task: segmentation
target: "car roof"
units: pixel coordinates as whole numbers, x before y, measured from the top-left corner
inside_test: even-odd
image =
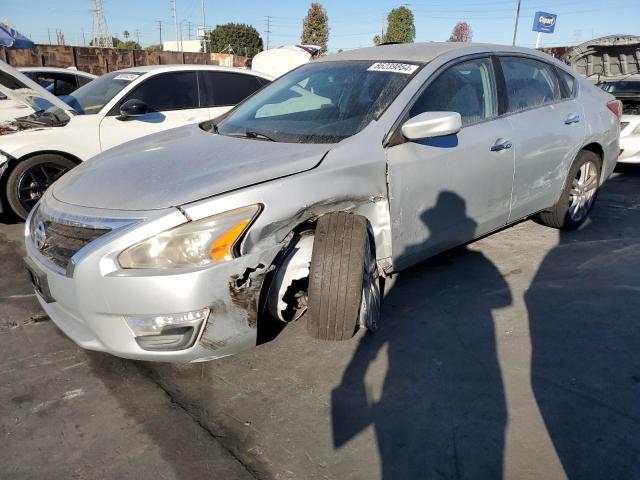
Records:
[[[494,44],[490,44],[459,42],[426,42],[418,43],[387,44],[342,52],[326,56],[316,61],[352,61],[356,60],[385,61],[429,62],[438,57],[447,53],[456,51],[461,55],[477,53],[492,52],[522,53],[530,55],[536,55],[548,59],[552,57],[532,49]]]
[[[230,72],[258,76],[269,80],[273,80],[273,76],[256,71],[239,68],[219,66],[217,65],[190,64],[169,64],[167,65],[151,65],[132,67],[118,70],[118,72],[147,73],[151,72],[156,73],[160,73],[174,71],[182,71],[186,70],[191,71],[195,70],[218,71]]]
[[[16,69],[22,72],[41,72],[48,73],[46,72],[55,73],[61,73],[74,74],[82,76],[89,78],[96,78],[96,76],[90,73],[79,70],[66,68],[54,67],[20,67]]]

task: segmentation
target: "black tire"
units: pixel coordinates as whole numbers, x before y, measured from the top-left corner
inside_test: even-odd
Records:
[[[19,162],[8,176],[6,187],[6,196],[8,204],[15,214],[21,218],[26,219],[31,209],[49,186],[61,176],[76,165],[72,160],[56,154],[39,154]]]
[[[578,154],[571,167],[562,192],[558,202],[548,211],[539,213],[537,219],[540,223],[546,226],[563,230],[574,230],[580,227],[586,220],[597,198],[597,186],[592,198],[587,205],[586,209],[579,218],[572,217],[570,210],[572,195],[573,182],[576,177],[583,166],[590,162],[595,166],[597,174],[597,184],[599,187],[602,167],[602,162],[600,156],[593,152],[585,150],[581,150]]]
[[[347,340],[353,337],[359,326],[366,272],[365,259],[371,252],[367,221],[364,217],[344,212],[338,212],[321,216],[317,223],[310,268],[308,295],[307,331],[310,336],[317,339],[335,341]]]

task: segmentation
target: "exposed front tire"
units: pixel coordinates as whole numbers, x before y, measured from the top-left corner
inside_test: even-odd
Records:
[[[376,330],[380,311],[380,282],[377,272],[374,247],[369,234],[367,221],[364,217],[344,212],[338,212],[321,216],[317,223],[311,260],[308,292],[307,331],[310,336],[317,339],[337,341],[351,339],[360,326]]]
[[[599,186],[602,166],[600,157],[594,152],[584,150],[579,152],[571,168],[564,188],[559,200],[549,211],[540,213],[538,217],[540,223],[550,227],[565,230],[575,230],[583,224],[588,216],[596,200]]]
[[[14,213],[23,219],[26,219],[30,211],[51,184],[61,176],[76,165],[72,160],[56,154],[39,154],[18,163],[8,176],[6,187],[6,195],[7,201]]]

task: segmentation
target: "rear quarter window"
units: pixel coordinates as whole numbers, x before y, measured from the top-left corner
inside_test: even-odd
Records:
[[[575,95],[576,83],[576,79],[572,75],[565,71],[557,67],[558,74],[561,84],[563,88],[562,94],[562,98],[570,98]]]

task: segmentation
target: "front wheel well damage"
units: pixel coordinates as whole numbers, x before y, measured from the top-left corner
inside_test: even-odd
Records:
[[[316,225],[319,218],[324,215],[336,212],[328,212],[301,223],[294,228],[285,239],[284,246],[275,258],[266,274],[260,295],[258,310],[258,344],[271,340],[290,322],[298,320],[306,311],[310,264]],[[375,241],[371,224],[367,218],[367,223],[372,247],[375,252]]]

